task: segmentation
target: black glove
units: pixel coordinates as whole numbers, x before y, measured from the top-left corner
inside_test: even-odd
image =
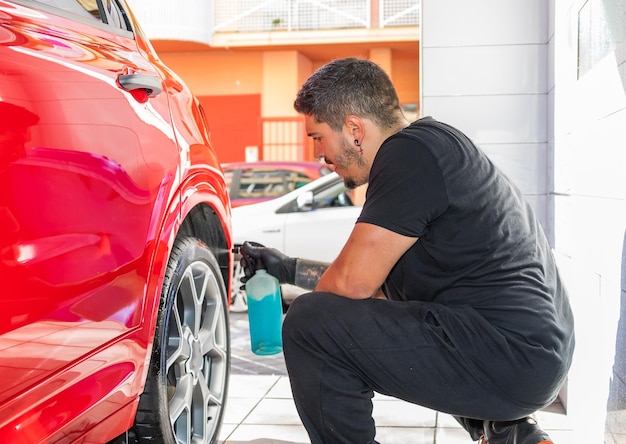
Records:
[[[297,259],[285,255],[274,248],[267,248],[257,243],[245,241],[239,250],[242,257],[240,263],[244,271],[244,275],[240,280],[244,284],[254,275],[256,268],[263,268],[271,275],[277,278],[280,283],[286,283],[293,284],[295,279],[296,265]]]

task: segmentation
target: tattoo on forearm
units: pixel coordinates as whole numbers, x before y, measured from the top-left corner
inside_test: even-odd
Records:
[[[325,263],[307,260],[298,258],[296,262],[295,285],[304,289],[313,290],[324,272],[328,268],[329,264]]]

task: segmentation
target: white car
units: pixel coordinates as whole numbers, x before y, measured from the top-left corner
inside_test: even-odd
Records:
[[[361,211],[361,206],[354,205],[350,195],[352,191],[346,189],[340,176],[334,172],[313,181],[296,190],[275,199],[232,209],[232,228],[234,244],[237,248],[245,241],[253,241],[268,247],[276,248],[288,256],[326,262],[333,262],[348,238]],[[247,310],[245,293],[239,280],[243,271],[239,263],[240,256],[236,255],[231,311],[243,311]],[[286,305],[305,290],[289,285],[282,285],[283,303]]]

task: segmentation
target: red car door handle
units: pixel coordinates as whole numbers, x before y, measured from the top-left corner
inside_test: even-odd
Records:
[[[122,88],[128,91],[134,91],[139,89],[143,89],[149,97],[154,97],[160,94],[163,90],[160,78],[152,75],[135,73],[133,74],[127,74],[118,76],[118,81]]]

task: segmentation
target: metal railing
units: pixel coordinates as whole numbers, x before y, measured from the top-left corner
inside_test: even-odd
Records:
[[[277,30],[292,31],[325,30],[333,29],[410,26],[418,26],[420,16],[420,0],[243,0],[214,0],[213,32],[265,32]]]
[[[407,26],[415,26],[419,25],[420,17],[420,8],[421,4],[420,0],[381,0],[379,4],[380,16],[380,27]]]

